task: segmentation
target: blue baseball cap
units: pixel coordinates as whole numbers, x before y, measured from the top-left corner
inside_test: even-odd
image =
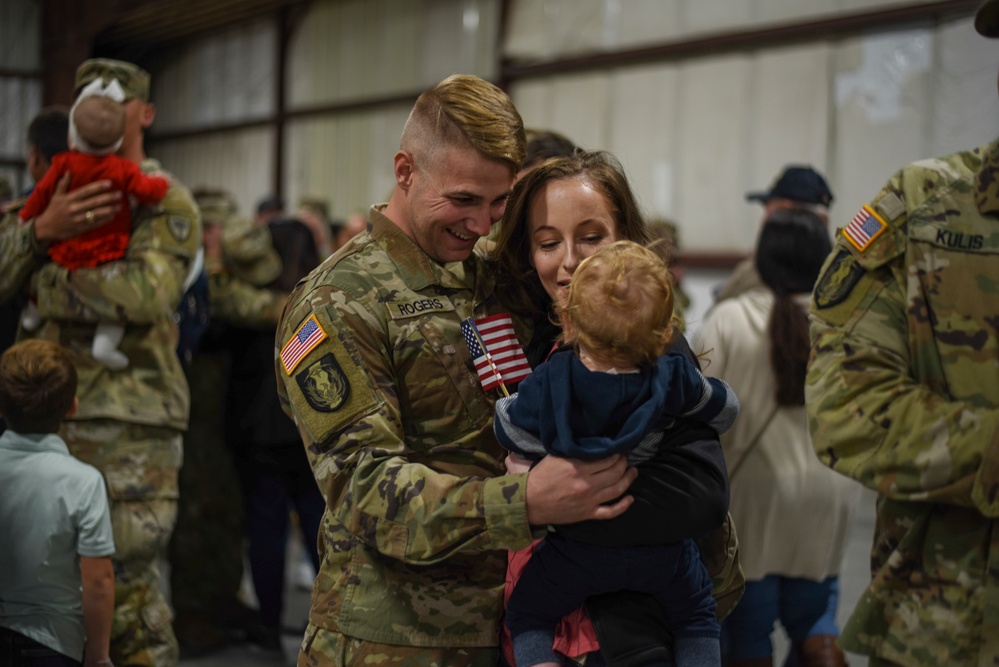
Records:
[[[976,13],[974,25],[977,32],[986,37],[994,38],[999,37],[999,0],[985,0],[978,9]]]
[[[788,166],[773,184],[769,191],[747,193],[745,198],[749,201],[757,201],[765,203],[771,199],[779,198],[807,204],[829,206],[833,199],[833,195],[822,175],[809,166]]]

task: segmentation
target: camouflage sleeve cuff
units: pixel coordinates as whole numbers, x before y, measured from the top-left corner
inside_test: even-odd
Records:
[[[37,239],[35,233],[35,220],[33,219],[26,224],[25,223],[23,232],[27,235],[27,244],[35,258],[40,259],[48,259],[48,252],[47,247],[43,246]]]
[[[492,542],[497,549],[518,550],[527,546],[538,537],[533,535],[527,519],[526,496],[527,473],[514,475],[506,475],[486,480],[483,486],[483,500],[486,528]]]
[[[6,302],[16,294],[26,288],[33,272],[43,265],[47,254],[37,243],[34,238],[34,226],[33,221],[23,225],[18,224],[16,213],[11,212],[4,217],[0,231],[0,255],[3,259],[4,267],[0,282],[0,302]]]
[[[991,518],[999,518],[999,411],[991,411],[992,419],[986,419],[982,427],[986,430],[991,426],[992,436],[989,444],[984,451],[982,461],[974,478],[971,493],[971,498],[978,510],[985,516]]]

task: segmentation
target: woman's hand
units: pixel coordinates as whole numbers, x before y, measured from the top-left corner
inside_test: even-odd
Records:
[[[116,214],[122,204],[120,192],[112,189],[111,181],[103,180],[88,184],[69,192],[71,173],[66,173],[59,181],[47,208],[34,220],[34,232],[37,242],[44,244],[76,237],[109,222]]]

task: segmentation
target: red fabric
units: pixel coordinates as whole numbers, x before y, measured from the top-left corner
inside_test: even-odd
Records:
[[[142,173],[138,164],[116,155],[96,156],[74,151],[56,154],[44,177],[36,186],[19,215],[23,222],[38,216],[46,209],[59,181],[68,170],[72,175],[69,191],[99,180],[110,180],[114,188],[135,199],[139,204],[148,205],[162,200],[169,187],[169,181],[161,177],[148,176]],[[130,237],[131,221],[129,202],[124,199],[119,211],[110,222],[77,237],[52,244],[49,250],[50,257],[58,264],[72,270],[85,267],[90,268],[124,257]]]
[[[557,626],[553,649],[571,659],[577,659],[588,653],[599,651],[599,644],[595,629],[582,606],[564,617]],[[542,540],[538,540],[522,550],[508,552],[508,566],[505,580],[504,607],[505,609],[513,590],[525,566],[532,556],[535,547]],[[501,628],[501,648],[509,665],[516,665],[513,654],[511,637],[504,622]],[[556,341],[549,352],[549,357],[559,346]]]
[[[576,660],[585,654],[600,650],[594,627],[581,606],[565,617],[559,622],[553,647],[559,653]],[[511,594],[524,568],[532,556],[535,546],[539,544],[540,540],[519,551],[508,551],[508,566],[506,575],[504,595],[504,609],[507,604]],[[510,635],[504,622],[501,631],[501,648],[509,665],[515,665]]]

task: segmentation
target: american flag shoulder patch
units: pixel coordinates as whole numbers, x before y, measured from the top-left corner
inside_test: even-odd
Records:
[[[888,227],[887,223],[869,206],[865,204],[860,211],[847,226],[843,228],[842,233],[858,251],[862,252],[866,250],[876,238],[882,234]]]
[[[290,375],[305,357],[312,350],[321,342],[327,338],[327,334],[319,323],[314,312],[303,323],[282,348],[280,356],[286,374]]]

